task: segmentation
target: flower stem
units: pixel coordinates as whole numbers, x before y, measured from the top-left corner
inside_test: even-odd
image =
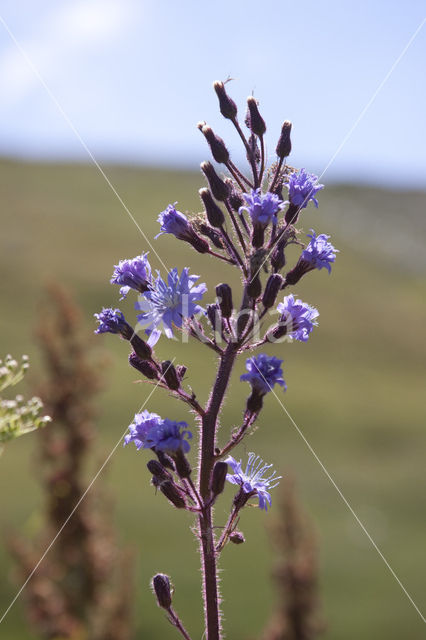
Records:
[[[206,635],[206,640],[220,640],[221,635],[220,626],[219,600],[215,543],[213,532],[213,521],[212,506],[210,500],[210,479],[215,457],[217,421],[237,353],[237,344],[229,343],[221,356],[215,381],[201,424],[199,492],[205,506],[199,517],[199,534],[201,543],[200,547],[203,579],[203,589]]]

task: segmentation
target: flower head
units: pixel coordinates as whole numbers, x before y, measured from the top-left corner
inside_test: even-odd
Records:
[[[157,425],[150,429],[146,436],[144,448],[150,448],[154,447],[156,449],[172,455],[180,449],[184,454],[190,450],[190,446],[186,439],[192,439],[192,432],[184,428],[189,426],[186,422],[177,422],[166,418]]]
[[[317,192],[323,189],[324,185],[318,183],[318,178],[316,175],[307,173],[303,167],[298,173],[293,173],[290,177],[288,185],[289,198],[290,203],[302,209],[307,207],[309,200],[313,201],[316,207],[318,207],[318,202],[315,196]]]
[[[126,297],[131,288],[139,292],[143,292],[147,290],[151,281],[151,268],[147,258],[147,252],[132,259],[121,260],[115,267],[110,283],[122,285],[120,291],[122,298]]]
[[[186,216],[182,213],[176,210],[174,205],[170,204],[164,211],[159,214],[158,221],[161,225],[161,231],[156,237],[163,234],[172,234],[177,238],[183,240],[192,239],[193,232]]]
[[[119,309],[103,308],[101,312],[94,315],[99,324],[99,325],[94,333],[100,334],[109,332],[114,334],[127,333],[129,329],[133,333],[130,326],[126,322],[123,314]]]
[[[151,284],[151,289],[143,294],[135,305],[136,309],[144,311],[138,316],[139,324],[148,325],[146,332],[149,336],[148,342],[150,346],[155,345],[163,331],[168,338],[174,338],[173,326],[182,327],[183,318],[189,318],[203,309],[195,302],[200,301],[207,288],[204,283],[194,286],[199,276],[189,274],[189,268],[184,268],[180,277],[178,271],[176,267],[169,272],[166,283],[158,273],[157,279]]]
[[[286,385],[285,381],[282,377],[282,373],[281,365],[283,361],[273,356],[262,353],[256,356],[246,359],[246,368],[248,372],[241,376],[240,380],[249,382],[252,385],[253,389],[263,395],[272,390],[275,384],[278,384],[286,389]]]
[[[315,232],[311,229],[311,235],[308,234],[311,240],[306,248],[302,253],[301,260],[308,262],[313,268],[322,269],[324,266],[330,274],[331,271],[331,263],[334,263],[337,251],[332,244],[328,242],[329,236],[325,234],[320,234],[317,236]]]
[[[306,342],[314,327],[318,324],[316,319],[319,315],[317,309],[295,298],[293,294],[285,297],[283,302],[278,304],[277,309],[281,316],[280,320],[280,324],[286,326],[286,335],[295,340]]]
[[[133,421],[129,426],[129,432],[124,439],[124,444],[126,445],[133,441],[138,450],[142,448],[148,448],[152,445],[147,445],[147,436],[150,431],[158,427],[162,422],[162,418],[158,415],[144,410],[144,411],[135,415]]]
[[[230,483],[240,485],[241,489],[246,494],[258,496],[259,504],[259,508],[263,509],[267,512],[268,504],[271,505],[271,498],[268,490],[276,487],[279,483],[281,476],[277,476],[275,471],[266,477],[265,473],[273,466],[270,464],[265,464],[262,459],[251,452],[248,457],[248,462],[245,471],[242,470],[241,461],[237,462],[231,455],[225,461],[232,469],[235,474],[227,474],[227,479]]]
[[[243,211],[247,211],[251,218],[253,224],[259,224],[263,227],[266,227],[271,220],[276,221],[277,212],[281,209],[283,203],[277,195],[269,192],[262,194],[260,188],[252,190],[251,194],[248,193],[242,194],[248,206],[241,206],[239,210],[240,215]]]

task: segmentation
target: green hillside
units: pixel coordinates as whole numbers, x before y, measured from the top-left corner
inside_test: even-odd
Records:
[[[425,409],[426,241],[425,194],[340,185],[320,192],[320,210],[309,210],[302,220],[304,230],[329,233],[340,251],[330,278],[324,270],[312,274],[297,285],[294,292],[320,310],[320,323],[307,344],[279,345],[274,352],[283,358],[288,392],[279,391],[281,400],[420,608],[426,610],[424,467],[426,440]],[[72,289],[87,318],[87,332],[96,328],[92,315],[103,306],[118,305],[118,289],[108,284],[114,263],[150,248],[95,167],[22,164],[3,161],[0,165],[2,203],[0,249],[1,282],[0,355],[28,353],[35,377],[39,360],[33,330],[44,284],[54,279]],[[423,623],[274,397],[270,393],[257,430],[240,450],[254,450],[281,471],[295,476],[304,507],[315,523],[320,550],[322,596],[327,624],[326,640],[395,640],[404,637],[414,640],[424,637]],[[115,500],[117,525],[121,540],[138,549],[136,614],[138,639],[173,639],[177,635],[154,604],[147,582],[155,571],[168,572],[176,585],[176,606],[193,638],[202,638],[198,559],[189,529],[192,520],[188,513],[172,512],[150,486],[143,453],[119,447],[108,470],[108,483]],[[121,197],[168,267],[189,265],[209,286],[208,301],[213,300],[216,282],[235,283],[235,271],[166,236],[153,240],[158,230],[157,215],[170,202],[178,201],[180,210],[199,210],[198,190],[203,183],[201,175],[186,172],[112,167],[106,171]],[[270,550],[264,524],[275,512],[246,511],[241,525],[248,543],[224,550],[222,578],[226,633],[233,640],[248,640],[261,631],[271,607]],[[0,460],[1,507],[0,528],[19,530],[30,538],[38,532],[41,497],[35,482],[34,435],[10,443]],[[152,388],[133,384],[137,377],[127,364],[127,344],[111,336],[99,339],[111,353],[106,390],[101,398],[98,461],[106,457]],[[200,398],[205,398],[214,372],[214,356],[206,347],[167,342],[163,337],[156,352],[162,357],[174,358],[188,366],[188,380]],[[237,380],[245,365],[242,358],[235,372],[222,423],[225,431],[239,420],[248,388]],[[35,638],[25,623],[20,599],[0,627],[0,639],[27,640]],[[0,551],[0,616],[16,592],[11,562],[3,545]],[[184,407],[173,403],[162,390],[155,393],[146,408],[177,419],[187,419]],[[225,520],[232,494],[229,490],[215,512]],[[132,296],[121,307],[133,322]],[[161,267],[150,249],[151,265]]]

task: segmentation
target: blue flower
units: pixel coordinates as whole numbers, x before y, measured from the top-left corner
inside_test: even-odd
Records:
[[[132,335],[134,330],[126,322],[123,314],[119,309],[103,308],[101,312],[93,315],[99,323],[99,325],[95,332],[97,334],[107,333],[107,332],[115,334],[128,334],[129,330]]]
[[[318,310],[308,304],[296,299],[293,294],[285,297],[283,302],[278,304],[277,309],[281,315],[280,322],[280,326],[286,326],[286,335],[291,338],[300,341],[306,342],[314,327],[318,324],[316,319],[319,315]]]
[[[253,453],[249,453],[247,465],[245,471],[242,470],[241,461],[237,462],[231,455],[225,461],[232,469],[234,474],[227,474],[227,479],[230,483],[239,485],[244,493],[258,496],[259,508],[263,509],[267,512],[268,504],[271,505],[271,498],[268,490],[276,487],[279,483],[281,476],[277,476],[275,471],[266,477],[265,473],[273,466],[270,464],[265,464],[262,459],[257,456]]]
[[[283,203],[277,195],[269,192],[265,194],[262,194],[260,188],[252,190],[251,194],[246,193],[242,195],[248,206],[243,206],[239,208],[240,215],[243,211],[247,211],[251,218],[253,224],[258,224],[265,228],[272,219],[275,223],[276,221],[277,212],[282,208]]]
[[[291,175],[288,183],[289,199],[291,204],[301,209],[306,208],[310,200],[314,201],[315,207],[318,207],[318,202],[315,196],[317,192],[324,188],[324,185],[318,183],[318,178],[316,175],[307,173],[303,167],[300,171]]]
[[[149,336],[148,343],[151,346],[155,345],[163,331],[168,338],[174,338],[173,326],[182,327],[183,319],[191,317],[203,309],[195,302],[200,301],[207,288],[205,283],[193,286],[200,276],[189,275],[189,268],[184,268],[180,277],[178,271],[176,267],[168,273],[167,284],[158,273],[158,277],[151,286],[151,290],[145,292],[136,304],[135,308],[144,311],[137,317],[141,326],[148,325],[146,332]]]
[[[315,232],[311,229],[311,235],[308,234],[311,240],[306,248],[302,253],[301,260],[307,262],[313,268],[322,269],[324,266],[330,274],[331,271],[331,263],[334,263],[337,251],[332,244],[328,242],[329,236],[325,234],[320,234],[317,236]]]
[[[256,356],[246,359],[246,368],[248,372],[240,377],[240,381],[246,381],[250,383],[254,390],[263,395],[272,390],[275,384],[278,384],[286,389],[287,387],[285,381],[282,377],[282,373],[281,365],[283,361],[273,356],[262,353]]]
[[[176,210],[174,205],[170,204],[164,211],[159,214],[158,221],[161,225],[161,230],[159,234],[157,234],[156,238],[163,234],[172,234],[177,238],[183,240],[191,240],[194,234],[186,216],[182,213]]]
[[[149,448],[153,447],[156,449],[172,455],[180,449],[186,454],[190,449],[190,445],[185,438],[192,439],[192,433],[185,427],[189,427],[186,422],[177,422],[166,418],[157,425],[150,429],[146,435],[144,447]]]
[[[124,445],[134,442],[137,449],[148,448],[152,445],[146,445],[147,440],[147,436],[150,431],[158,427],[162,422],[162,418],[158,415],[144,410],[143,412],[135,415],[133,421],[129,426],[129,432],[124,439]]]
[[[131,288],[139,292],[143,292],[148,289],[151,281],[151,268],[147,258],[147,253],[131,259],[121,260],[118,265],[115,265],[114,272],[110,281],[113,284],[123,285],[120,289],[120,293],[122,298],[126,297]]]

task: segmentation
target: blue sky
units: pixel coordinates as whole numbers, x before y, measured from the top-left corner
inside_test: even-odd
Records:
[[[289,118],[293,123],[293,146],[292,163],[320,174],[426,15],[426,3],[415,0],[404,4],[399,1],[357,1],[305,2],[234,0],[212,2],[160,0],[8,0],[1,5],[0,14],[98,160],[151,164],[181,165],[194,168],[207,156],[204,140],[195,125],[205,119],[234,149],[239,147],[230,125],[218,115],[216,96],[211,88],[213,80],[233,77],[228,90],[238,102],[243,120],[245,98],[254,91],[268,125],[267,140],[271,159],[282,121]],[[327,180],[365,180],[384,184],[426,187],[425,67],[426,53],[426,23],[327,172]],[[20,157],[86,160],[88,156],[1,23],[0,26],[0,154]]]

